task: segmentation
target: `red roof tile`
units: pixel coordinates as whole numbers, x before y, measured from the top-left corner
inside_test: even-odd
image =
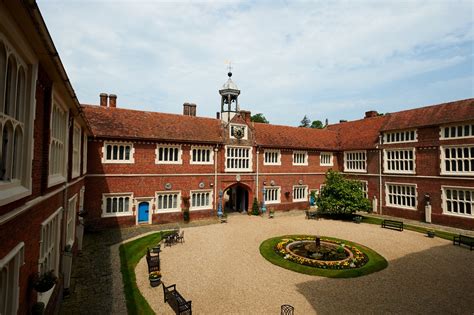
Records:
[[[94,136],[100,137],[169,141],[198,142],[202,142],[211,143],[222,142],[221,121],[216,119],[152,112],[133,110],[128,109],[104,107],[93,105],[82,105],[85,115],[90,124]]]

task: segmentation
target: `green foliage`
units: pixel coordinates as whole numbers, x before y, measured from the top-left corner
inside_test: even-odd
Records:
[[[318,206],[318,212],[324,214],[340,216],[349,215],[357,211],[364,211],[371,212],[371,204],[369,200],[364,197],[361,187],[361,183],[358,181],[346,179],[340,173],[330,170],[326,174],[326,180],[325,185],[316,201],[316,205]]]
[[[258,202],[256,198],[254,198],[252,208],[252,214],[255,215],[260,215],[260,211]]]
[[[256,114],[251,116],[251,121],[254,122],[265,123],[269,123],[269,122],[262,113],[258,113]]]
[[[314,120],[316,121],[313,121],[310,127],[310,128],[319,129],[323,129],[324,127],[323,123],[319,120]]]
[[[307,128],[311,126],[311,120],[305,115],[302,120],[301,119],[300,126],[298,127],[303,127]]]

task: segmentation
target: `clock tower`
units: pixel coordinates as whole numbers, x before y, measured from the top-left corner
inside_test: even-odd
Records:
[[[221,98],[221,112],[220,117],[223,122],[229,123],[232,119],[240,110],[238,102],[238,98],[240,91],[237,86],[232,80],[232,72],[228,71],[228,77],[229,77],[227,81],[219,91]]]

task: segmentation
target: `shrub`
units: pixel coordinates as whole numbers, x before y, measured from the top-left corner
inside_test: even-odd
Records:
[[[254,198],[253,203],[252,210],[252,214],[255,215],[260,215],[260,211],[259,206],[257,199],[258,198]]]

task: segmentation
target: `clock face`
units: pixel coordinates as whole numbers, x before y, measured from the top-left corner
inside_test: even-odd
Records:
[[[233,131],[233,136],[238,139],[242,139],[244,136],[244,127],[240,127],[234,126]]]

